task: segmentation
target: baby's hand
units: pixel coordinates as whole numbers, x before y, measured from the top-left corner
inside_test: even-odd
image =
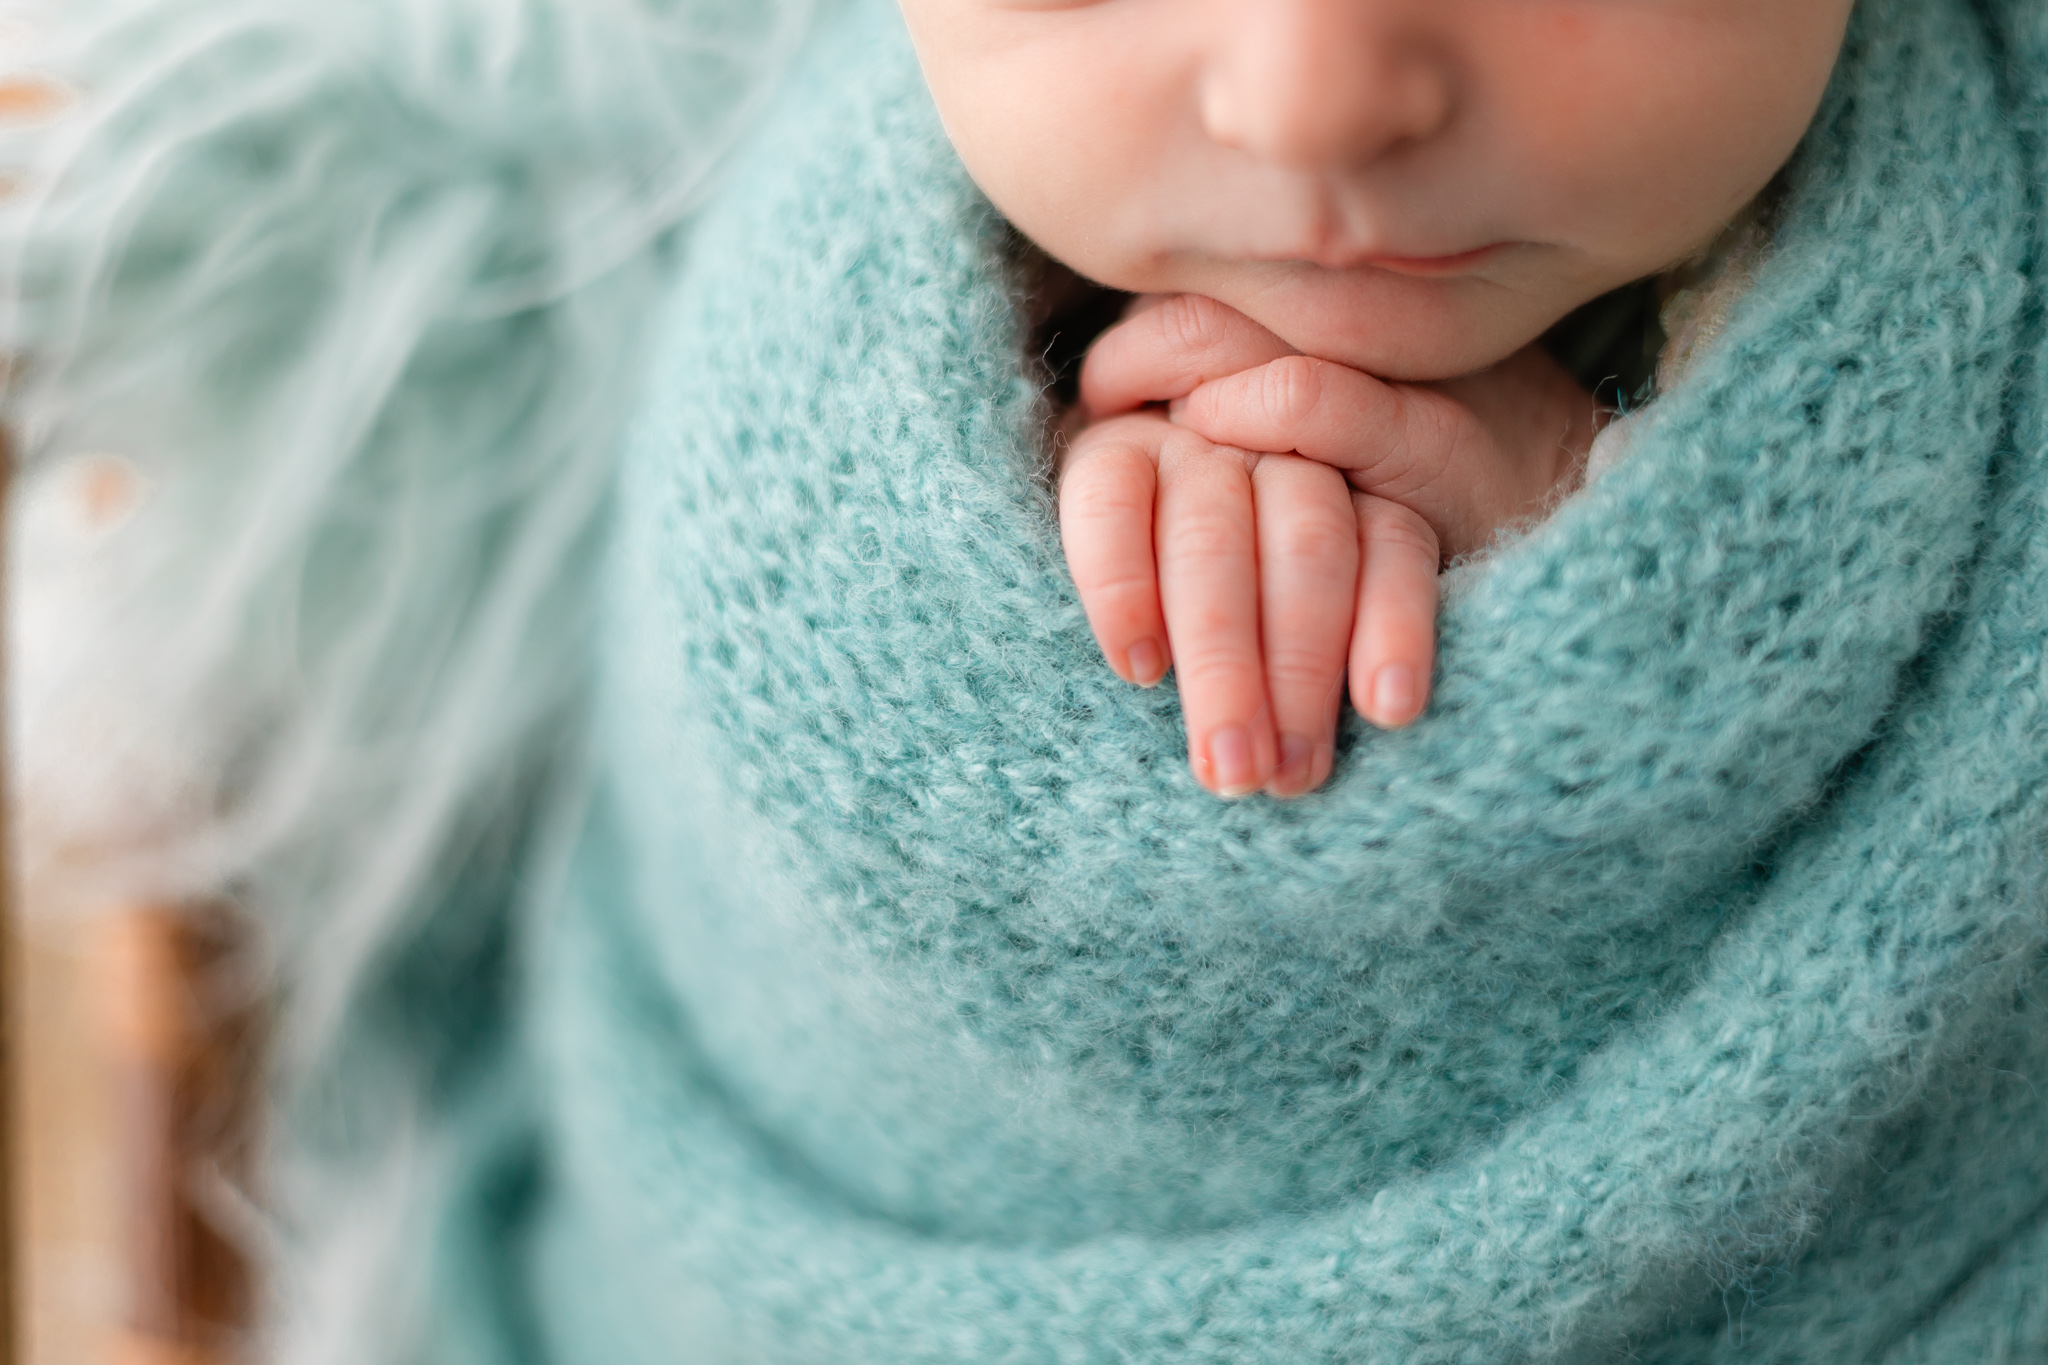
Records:
[[[1297,795],[1318,785],[1329,775],[1347,660],[1355,705],[1382,726],[1405,724],[1423,709],[1433,658],[1439,543],[1426,521],[1405,506],[1352,491],[1337,470],[1308,459],[1217,445],[1154,411],[1119,416],[1084,429],[1068,450],[1061,486],[1061,524],[1069,563],[1092,627],[1113,669],[1128,681],[1152,686],[1174,665],[1188,730],[1191,767],[1205,787],[1230,797],[1266,787],[1278,795]]]
[[[1437,533],[1446,559],[1479,550],[1505,524],[1540,512],[1578,473],[1597,429],[1593,399],[1539,347],[1533,344],[1491,368],[1456,380],[1426,384],[1390,383],[1334,362],[1305,356],[1241,313],[1205,297],[1183,295],[1145,300],[1091,348],[1082,375],[1082,406],[1090,422],[1164,401],[1173,421],[1221,445],[1298,454],[1343,471],[1352,488],[1400,503],[1421,514]]]
[[[1303,357],[1242,315],[1210,300],[1180,295],[1146,305],[1098,342],[1083,371],[1083,422],[1064,459],[1060,516],[1070,564],[1097,638],[1119,675],[1148,686],[1175,663],[1189,729],[1191,764],[1204,785],[1229,796],[1263,787],[1284,796],[1316,787],[1329,772],[1342,679],[1348,663],[1354,705],[1376,725],[1404,725],[1424,709],[1433,664],[1439,559],[1481,546],[1499,525],[1539,510],[1577,470],[1594,431],[1592,400],[1535,347],[1479,375],[1437,386],[1389,384],[1330,362]],[[1171,420],[1133,408],[1170,401]]]

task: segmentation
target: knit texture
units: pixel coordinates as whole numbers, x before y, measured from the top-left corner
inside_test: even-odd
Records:
[[[1839,76],[1797,161],[1770,263],[1695,369],[1635,421],[1628,459],[1549,520],[1451,577],[1434,709],[1401,735],[1350,728],[1331,787],[1299,803],[1217,803],[1187,779],[1175,698],[1117,684],[1090,643],[1058,550],[1010,238],[948,150],[890,6],[849,0],[739,161],[725,160],[809,7],[791,0],[67,0],[55,70],[80,101],[64,119],[0,141],[21,192],[0,202],[4,344],[31,357],[8,396],[26,470],[9,549],[13,600],[71,584],[10,625],[17,803],[66,850],[148,849],[113,878],[126,895],[236,894],[270,929],[281,1014],[275,1357],[292,1362],[874,1362],[1960,1362],[2048,1360],[2048,1023],[2038,1005],[2048,844],[2048,375],[2039,292],[2048,117],[2048,14],[2029,0],[1861,0]],[[74,535],[42,495],[113,467],[139,475],[129,520]],[[548,877],[557,833],[579,837],[568,896]]]
[[[1347,728],[1329,788],[1299,802],[1216,802],[1185,773],[1175,697],[1120,685],[1099,660],[1061,562],[1007,234],[943,139],[893,7],[872,0],[832,28],[696,234],[626,464],[608,580],[602,778],[571,897],[544,952],[538,1011],[557,1180],[540,1292],[565,1314],[598,1289],[640,1304],[646,1357],[802,1362],[1330,1362],[2017,1360],[2048,1356],[2036,1281],[2048,1232],[2048,1020],[2038,1006],[2048,805],[2048,528],[2035,265],[2048,33],[2038,7],[1867,0],[1791,179],[1774,254],[1709,354],[1644,416],[1624,465],[1452,581],[1431,713],[1402,733]]]

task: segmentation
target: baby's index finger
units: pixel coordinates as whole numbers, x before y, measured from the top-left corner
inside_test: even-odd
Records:
[[[1191,433],[1169,428],[1173,435],[1160,443],[1156,540],[1159,590],[1189,742],[1190,765],[1200,784],[1225,798],[1247,795],[1271,783],[1277,764],[1276,738],[1267,698],[1259,629],[1258,555],[1252,470],[1243,452],[1214,446]]]
[[[1181,397],[1205,382],[1252,368],[1296,352],[1278,337],[1239,312],[1202,295],[1172,295],[1132,313],[1097,340],[1085,359],[1081,376],[1081,401],[1091,416],[1098,418]]]

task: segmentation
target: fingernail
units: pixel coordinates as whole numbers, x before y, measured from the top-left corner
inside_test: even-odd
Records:
[[[1334,767],[1334,746],[1328,743],[1317,744],[1313,762],[1309,786],[1311,790],[1319,787],[1329,779]]]
[[[1283,734],[1279,741],[1279,761],[1272,785],[1278,794],[1292,795],[1307,791],[1314,783],[1314,765],[1317,747],[1314,741],[1301,735]]]
[[[1127,666],[1131,680],[1141,687],[1152,687],[1160,681],[1166,671],[1162,649],[1151,639],[1144,639],[1130,646],[1127,651]]]
[[[1169,400],[1167,407],[1167,413],[1170,420],[1177,420],[1183,411],[1188,401],[1185,395]]]
[[[1380,668],[1374,677],[1372,698],[1374,714],[1371,718],[1376,725],[1392,728],[1405,724],[1414,717],[1417,694],[1415,669],[1405,664],[1389,664]]]
[[[1209,743],[1210,764],[1217,794],[1227,797],[1238,797],[1257,789],[1259,782],[1250,735],[1244,726],[1226,728],[1212,733]]]

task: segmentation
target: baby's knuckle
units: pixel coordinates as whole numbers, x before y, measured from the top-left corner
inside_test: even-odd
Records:
[[[1267,417],[1283,425],[1299,422],[1314,410],[1321,398],[1322,382],[1321,363],[1299,355],[1280,358],[1264,366],[1256,392],[1256,400]]]
[[[1065,466],[1065,477],[1070,479],[1080,472],[1091,478],[1104,477],[1114,472],[1156,463],[1157,437],[1127,419],[1119,418],[1091,427],[1075,438],[1068,450]]]
[[[1367,513],[1366,536],[1370,545],[1379,548],[1405,549],[1434,558],[1440,553],[1438,536],[1416,512],[1396,504],[1382,503]]]
[[[1063,518],[1074,523],[1122,522],[1136,515],[1149,515],[1154,502],[1149,489],[1127,478],[1099,478],[1067,482],[1062,488],[1061,509]]]
[[[1331,659],[1323,653],[1302,649],[1269,648],[1267,654],[1267,679],[1272,688],[1298,692],[1323,692],[1329,688],[1337,670]]]
[[[1177,558],[1200,561],[1214,561],[1247,552],[1248,546],[1243,526],[1234,518],[1214,513],[1197,513],[1184,516],[1174,521],[1164,538],[1164,550]]]
[[[1222,305],[1202,295],[1182,294],[1171,298],[1156,310],[1162,335],[1168,344],[1176,350],[1200,352],[1210,350],[1224,343],[1228,334],[1228,322]]]
[[[1288,559],[1324,563],[1348,559],[1355,554],[1357,537],[1355,525],[1347,519],[1317,514],[1289,517],[1269,533],[1274,554]]]
[[[1154,589],[1153,579],[1147,574],[1123,573],[1100,577],[1090,577],[1076,585],[1091,607],[1109,615],[1132,616],[1149,606]]]
[[[1186,687],[1193,687],[1211,696],[1221,692],[1255,689],[1260,683],[1256,659],[1243,650],[1224,646],[1186,646],[1176,637],[1174,653],[1174,668]]]
[[[1086,427],[1074,440],[1076,452],[1099,456],[1113,455],[1137,459],[1149,459],[1161,429],[1167,425],[1158,418],[1143,414],[1121,414],[1098,421]]]
[[[1261,453],[1213,442],[1194,431],[1176,427],[1173,433],[1163,438],[1161,444],[1160,469],[1162,482],[1183,485],[1194,483],[1239,487],[1245,486],[1235,477],[1239,471],[1250,476],[1265,456]]]
[[[1213,458],[1218,448],[1211,442],[1192,431],[1176,426],[1160,438],[1160,459],[1163,466],[1170,462],[1177,472],[1197,463]]]
[[[1065,449],[1062,481],[1063,485],[1097,476],[1103,466],[1125,455],[1130,443],[1127,438],[1091,429],[1075,437]]]
[[[1255,480],[1260,466],[1267,460],[1275,457],[1268,452],[1256,451],[1238,447],[1221,445],[1213,447],[1215,458],[1233,465],[1241,466],[1246,474]]]

